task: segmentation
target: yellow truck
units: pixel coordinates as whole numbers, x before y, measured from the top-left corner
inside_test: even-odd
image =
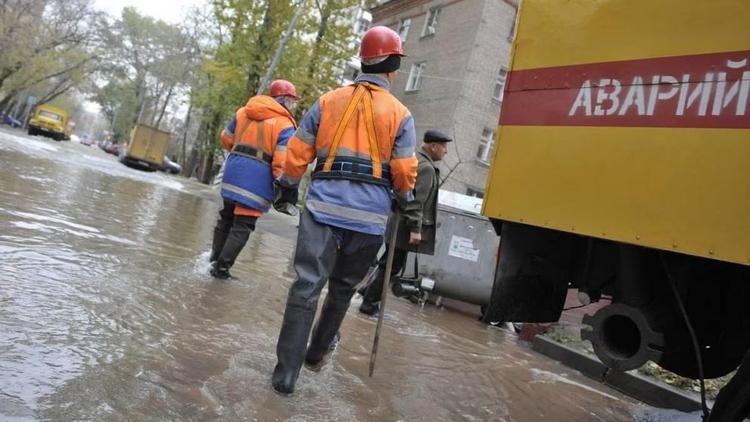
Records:
[[[136,126],[131,130],[130,139],[125,152],[121,154],[121,162],[127,166],[147,171],[155,171],[163,168],[165,154],[167,153],[171,136],[169,132],[163,131],[156,128],[141,124]]]
[[[483,209],[501,235],[501,251],[486,321],[557,322],[569,288],[576,288],[582,305],[605,297],[612,302],[584,320],[590,328],[583,332],[604,364],[621,371],[637,368],[650,360],[678,374],[694,378],[722,376],[734,370],[750,347],[750,23],[750,0],[685,1],[681,0],[522,0],[511,61]]]
[[[70,127],[68,124],[69,117],[66,111],[58,107],[48,104],[43,104],[37,106],[29,122],[28,129],[28,134],[33,136],[36,135],[42,135],[47,136],[59,141],[70,139]]]

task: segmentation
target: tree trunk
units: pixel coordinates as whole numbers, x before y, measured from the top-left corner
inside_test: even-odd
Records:
[[[135,99],[136,104],[139,104],[139,111],[134,115],[131,123],[134,126],[138,124],[145,105],[145,75],[139,73],[136,77],[136,95]]]
[[[314,82],[315,71],[318,69],[320,54],[320,50],[322,47],[324,36],[326,35],[328,27],[328,22],[331,16],[331,12],[328,0],[325,6],[319,10],[321,15],[316,36],[315,43],[314,43],[312,56],[307,69],[307,79],[312,82],[310,85],[306,85],[301,96],[306,99],[310,93],[310,89]]]
[[[6,106],[1,105],[0,103],[0,112],[7,115],[13,115],[14,118],[16,113],[12,113],[11,111],[16,107],[18,103],[18,99],[14,97],[14,99],[8,102]]]
[[[73,87],[73,83],[69,83],[71,79],[62,79],[51,89],[43,96],[42,96],[38,102],[41,104],[49,102],[66,92]]]
[[[185,130],[184,131],[181,148],[181,155],[183,171],[183,174],[186,174],[187,170],[187,164],[186,145],[188,134],[190,130],[191,117],[193,105],[193,101],[192,90],[191,92],[189,106],[186,116]]]
[[[22,62],[18,62],[13,65],[0,70],[0,89],[3,86],[5,81],[11,76],[20,70],[23,66]]]
[[[160,113],[156,122],[154,126],[154,127],[159,128],[160,125],[165,113],[167,107],[171,99],[174,89],[174,85],[169,88],[165,101],[161,108]]]
[[[0,101],[0,110],[2,110],[8,107],[9,105],[13,100],[19,94],[19,90],[17,89],[13,89],[4,96]]]
[[[150,97],[153,102],[153,107],[149,110],[150,114],[149,125],[153,127],[157,127],[156,123],[157,117],[157,110],[160,110],[160,104],[162,95],[166,88],[165,87],[166,85],[160,82],[156,82],[155,94]],[[146,120],[142,118],[141,121]]]
[[[207,152],[207,153],[203,161],[202,171],[200,179],[200,182],[207,185],[210,184],[213,177],[214,152],[211,150]]]
[[[255,52],[255,59],[248,69],[248,74],[246,84],[246,91],[248,97],[255,95],[261,80],[262,75],[260,69],[265,64],[263,59],[266,51],[269,51],[268,39],[270,31],[273,25],[273,22],[271,6],[273,2],[269,1],[266,4],[262,26],[257,38]]]

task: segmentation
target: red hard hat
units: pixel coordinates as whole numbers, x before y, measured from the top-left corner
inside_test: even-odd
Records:
[[[375,26],[367,31],[362,38],[360,48],[360,59],[367,59],[392,55],[406,56],[403,51],[400,36],[393,30],[384,26]]]
[[[297,94],[295,86],[290,82],[286,80],[280,79],[272,82],[270,86],[270,97],[285,96],[290,96],[298,100],[301,98]]]

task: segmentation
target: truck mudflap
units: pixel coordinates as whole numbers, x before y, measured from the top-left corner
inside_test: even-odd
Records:
[[[707,422],[738,422],[750,417],[750,351],[748,351],[744,359],[737,372],[727,385],[721,390],[713,407],[712,407],[710,416]]]
[[[505,221],[502,225],[500,251],[491,297],[483,316],[483,321],[490,323],[505,322],[553,322],[558,320],[562,312],[569,283],[572,279],[571,264],[575,235],[558,231]]]

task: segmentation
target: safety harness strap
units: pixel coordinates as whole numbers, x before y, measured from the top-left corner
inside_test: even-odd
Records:
[[[339,144],[343,136],[345,130],[353,115],[355,110],[359,104],[363,95],[364,95],[365,89],[363,85],[357,85],[353,95],[337,127],[323,170],[325,172],[329,172],[335,158]]]
[[[265,152],[265,132],[264,128],[265,124],[265,121],[258,121],[256,125],[257,128],[256,133],[256,156],[259,160],[263,160],[263,156]]]
[[[266,140],[265,126],[267,121],[256,121],[256,138],[255,136],[256,146],[252,146],[247,144],[242,143],[243,135],[253,121],[250,119],[246,119],[240,131],[236,132],[234,146],[231,152],[234,154],[256,159],[270,164],[272,161],[272,154],[265,152],[265,138]],[[268,120],[272,122],[273,118]]]
[[[234,140],[234,144],[235,146],[241,143],[244,133],[250,125],[251,121],[250,119],[246,118],[244,121],[243,125],[240,130],[240,131],[235,132]]]
[[[372,101],[372,94],[368,88],[366,94],[364,97],[364,101],[365,119],[367,127],[370,146],[370,150],[373,167],[373,177],[377,179],[382,178],[382,166],[374,123],[374,115]]]
[[[375,178],[378,181],[383,178],[382,162],[380,156],[374,122],[374,116],[372,100],[372,95],[367,84],[358,84],[346,108],[341,120],[338,125],[327,157],[325,163],[318,173],[331,173],[339,145],[345,131],[360,103],[363,102],[364,116],[367,128],[368,141],[369,141],[372,171],[366,178],[370,181]]]
[[[374,178],[375,168],[372,161],[351,157],[337,157],[332,164],[332,169],[328,172],[323,172],[324,164],[321,163],[315,166],[312,176],[315,179],[323,178],[328,179],[336,179],[355,180],[377,184],[385,186],[390,186],[390,170],[387,164],[381,167],[382,178]]]
[[[273,157],[269,154],[261,152],[256,148],[249,145],[241,144],[237,144],[233,149],[230,154],[238,155],[246,157],[253,159],[258,160],[258,154],[262,155],[261,160],[266,163],[271,164]]]

